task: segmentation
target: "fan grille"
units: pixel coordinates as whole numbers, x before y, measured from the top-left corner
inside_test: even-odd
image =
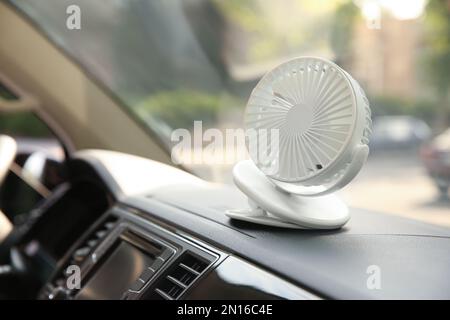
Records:
[[[262,171],[273,178],[284,181],[299,181],[311,178],[327,168],[341,153],[348,143],[352,135],[356,119],[356,110],[354,93],[348,80],[341,69],[332,63],[327,61],[315,58],[299,58],[281,65],[263,77],[252,93],[247,105],[245,121],[247,129],[253,129],[260,133],[262,128],[269,132],[273,129],[278,130],[278,144],[274,144],[272,140],[262,141],[258,134],[258,154],[249,153],[252,159]]]

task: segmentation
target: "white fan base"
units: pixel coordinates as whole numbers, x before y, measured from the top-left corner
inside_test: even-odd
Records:
[[[246,210],[245,209],[241,210],[228,210],[226,214],[229,217],[238,220],[259,224],[276,227],[295,229],[308,229],[310,228],[303,227],[297,224],[286,222],[274,216],[267,213],[263,210],[259,208],[253,209],[255,210],[250,209]]]
[[[285,228],[308,229],[336,229],[341,227],[348,221],[350,217],[348,208],[344,202],[334,195],[329,195],[314,197],[304,197],[288,193],[275,186],[254,164],[251,160],[245,160],[236,164],[233,170],[234,181],[236,185],[249,199],[250,208],[243,210],[228,210],[226,214],[231,218],[254,223]]]

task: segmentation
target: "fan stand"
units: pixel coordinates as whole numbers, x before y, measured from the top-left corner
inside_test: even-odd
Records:
[[[348,221],[350,217],[348,208],[345,203],[333,194],[315,197],[301,196],[289,193],[276,186],[264,173],[259,170],[251,160],[244,160],[235,165],[233,171],[234,181],[236,185],[242,192],[248,196],[250,208],[242,210],[229,210],[225,213],[229,218],[265,225],[285,228],[300,229],[336,229],[341,227]]]

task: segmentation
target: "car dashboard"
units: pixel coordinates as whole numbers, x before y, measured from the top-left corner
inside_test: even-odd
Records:
[[[30,222],[21,230],[14,248],[25,256],[37,281],[35,297],[41,299],[126,299],[130,300],[227,299],[321,299],[328,298],[345,299],[450,298],[450,285],[444,280],[450,267],[450,258],[448,254],[450,232],[446,229],[398,217],[351,208],[352,219],[343,229],[326,231],[292,230],[260,226],[231,220],[224,214],[226,210],[249,206],[246,198],[234,187],[206,182],[184,171],[153,161],[111,151],[89,150],[77,153],[68,163],[71,178],[70,183],[59,187],[49,199],[31,213]],[[377,266],[381,272],[381,288],[372,289],[368,284],[370,266]]]

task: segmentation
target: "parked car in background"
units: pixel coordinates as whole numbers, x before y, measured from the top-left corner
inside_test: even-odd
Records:
[[[409,116],[381,116],[375,118],[373,122],[373,133],[371,139],[371,151],[399,149],[405,149],[418,147],[431,136],[431,131],[428,125],[422,120]]]
[[[420,152],[421,158],[428,172],[434,181],[442,196],[448,197],[448,191],[450,184],[450,127],[448,129],[434,138],[428,143],[423,145]]]

